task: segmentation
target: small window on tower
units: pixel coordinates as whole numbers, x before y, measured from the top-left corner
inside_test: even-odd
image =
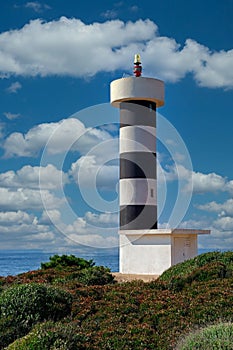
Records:
[[[154,190],[152,189],[150,190],[151,194],[152,199],[154,196]]]

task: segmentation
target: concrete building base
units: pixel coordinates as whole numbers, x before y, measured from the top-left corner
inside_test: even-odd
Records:
[[[153,230],[119,230],[120,242],[120,273],[124,274],[155,275],[161,275],[165,270],[174,265],[194,257],[197,255],[197,238],[198,234],[210,234],[210,230],[182,229],[157,229]]]

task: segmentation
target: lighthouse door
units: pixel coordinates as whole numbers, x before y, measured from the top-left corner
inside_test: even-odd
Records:
[[[178,264],[176,263],[182,262],[195,256],[196,254],[196,241],[195,236],[191,237],[174,237],[173,242],[172,253],[173,251],[172,257],[173,265]]]

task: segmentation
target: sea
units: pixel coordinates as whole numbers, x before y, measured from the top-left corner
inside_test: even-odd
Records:
[[[41,267],[41,263],[48,262],[50,257],[56,254],[60,255],[65,254],[69,255],[72,254],[77,257],[84,258],[88,260],[93,260],[97,266],[104,266],[109,268],[113,272],[119,271],[119,259],[118,248],[114,249],[109,249],[91,250],[63,252],[62,253],[54,251],[50,252],[38,250],[0,250],[0,276],[17,275],[21,273],[39,269]]]
[[[25,272],[38,269],[41,267],[41,263],[48,262],[50,257],[56,254],[62,255],[63,254],[72,254],[78,257],[84,258],[88,260],[93,260],[97,266],[104,266],[109,268],[113,272],[119,272],[119,251],[116,247],[115,249],[108,249],[76,251],[59,253],[57,252],[47,252],[39,250],[0,250],[0,276],[7,276],[11,275],[13,276]],[[213,250],[207,249],[199,249],[198,254],[204,253]]]

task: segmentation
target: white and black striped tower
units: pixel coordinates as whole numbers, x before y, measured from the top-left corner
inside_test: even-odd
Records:
[[[116,80],[111,83],[111,101],[112,105],[120,108],[120,181],[119,185],[120,195],[120,230],[146,230],[157,229],[157,183],[156,160],[156,108],[164,105],[164,83],[160,80],[152,78],[141,77],[141,73],[142,69],[140,59],[140,55],[136,54],[134,64],[134,76],[129,77]]]
[[[164,104],[164,82],[158,79],[141,77],[142,68],[139,55],[135,55],[134,68],[134,76],[116,80],[111,83],[111,105],[120,108],[120,178],[119,186],[120,198],[120,227],[119,231],[120,251],[120,273],[127,274],[142,274],[159,275],[171,266],[177,263],[191,258],[197,255],[197,234],[210,234],[209,230],[182,229],[174,228],[163,229],[157,228],[157,194],[156,149],[156,109]]]

